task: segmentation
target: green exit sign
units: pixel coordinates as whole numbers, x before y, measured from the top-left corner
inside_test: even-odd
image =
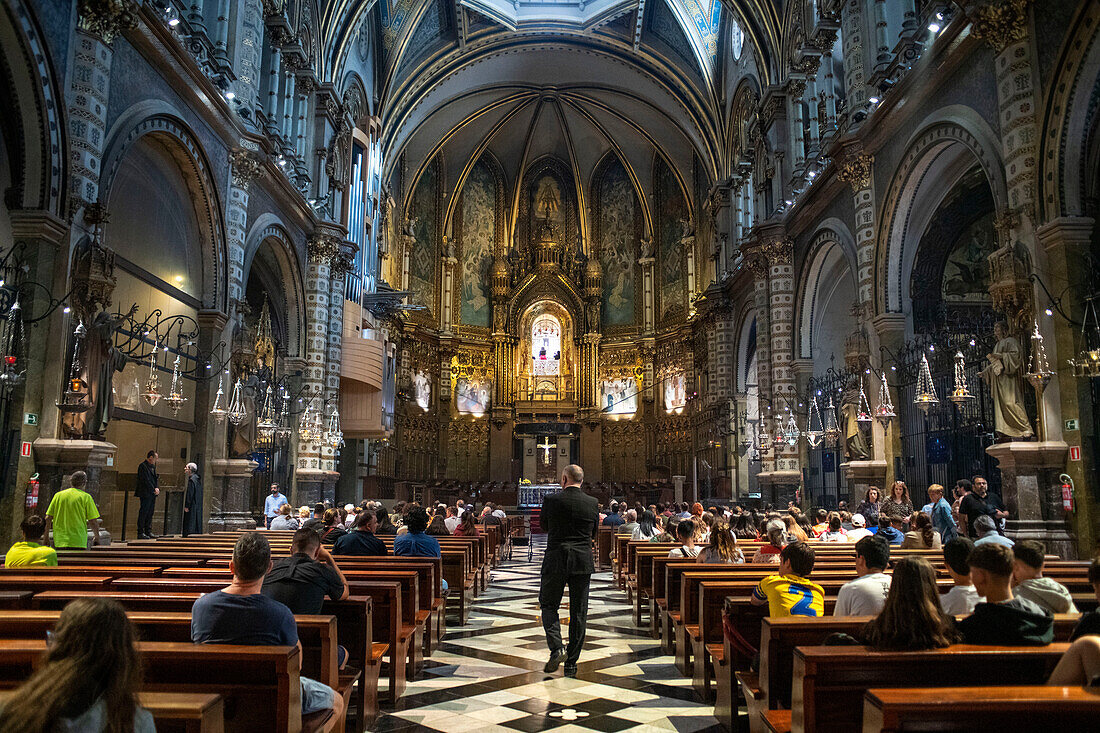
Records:
[[[1067,431],[1075,431],[1079,429],[1078,419],[1066,419],[1064,425],[1064,429]]]
[[[38,425],[39,419],[39,415],[35,413],[24,413],[24,423],[30,426],[34,426]]]

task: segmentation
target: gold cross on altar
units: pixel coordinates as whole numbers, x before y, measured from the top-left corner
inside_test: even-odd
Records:
[[[550,457],[551,451],[557,446],[550,443],[548,435],[546,436],[543,443],[536,446],[544,451],[544,465],[550,465]]]

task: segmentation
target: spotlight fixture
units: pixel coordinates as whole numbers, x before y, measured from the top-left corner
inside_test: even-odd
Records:
[[[880,100],[881,99],[877,96],[873,96],[869,98],[869,100],[870,104],[875,105],[879,104]]]
[[[937,33],[941,30],[941,26],[939,22],[934,21],[929,23],[927,27],[929,31],[933,34]]]

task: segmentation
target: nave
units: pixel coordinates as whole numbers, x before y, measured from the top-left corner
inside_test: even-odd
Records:
[[[610,571],[592,576],[586,642],[575,679],[541,672],[548,655],[538,609],[541,536],[537,536],[533,561],[518,547],[512,560],[501,563],[493,572],[490,588],[476,600],[468,622],[463,627],[450,627],[443,643],[426,663],[424,675],[409,684],[396,708],[383,706],[383,713],[371,730],[382,732],[419,730],[496,732],[517,731],[678,731],[682,733],[723,730],[713,716],[713,705],[700,703],[690,681],[676,670],[673,657],[662,653],[659,642],[632,624],[629,604],[624,593],[614,586]],[[567,598],[562,605],[563,634],[569,612]]]

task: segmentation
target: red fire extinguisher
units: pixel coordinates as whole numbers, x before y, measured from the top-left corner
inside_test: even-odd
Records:
[[[1068,512],[1074,511],[1073,498],[1074,486],[1072,478],[1066,474],[1060,474],[1063,509]]]
[[[37,507],[39,494],[39,474],[35,473],[30,477],[27,490],[25,504],[27,510],[32,511]]]

